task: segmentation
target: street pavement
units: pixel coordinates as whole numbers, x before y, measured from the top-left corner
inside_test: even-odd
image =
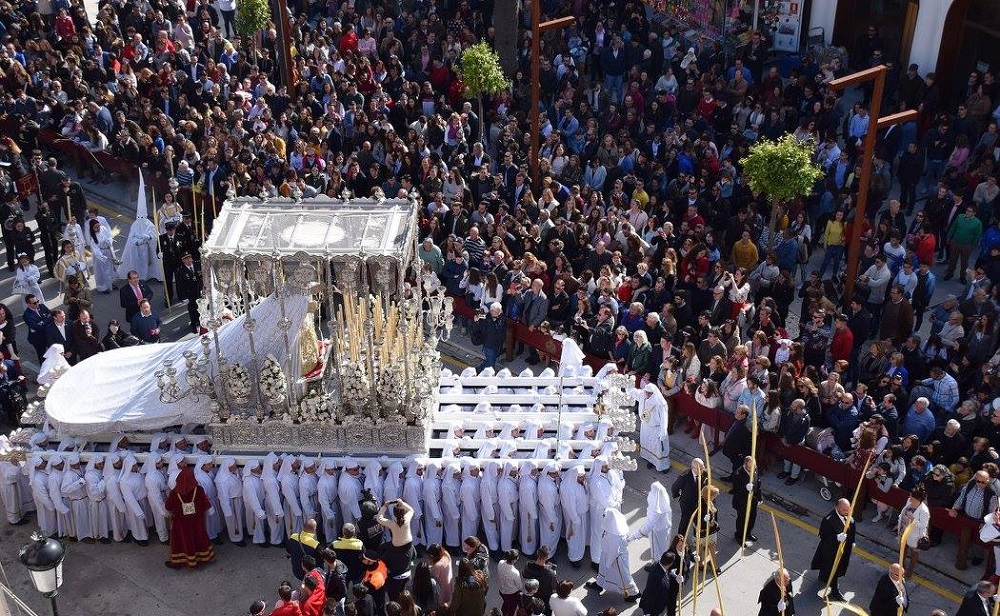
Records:
[[[218,562],[200,571],[172,571],[163,567],[168,548],[157,544],[144,548],[133,544],[99,545],[69,544],[64,569],[65,584],[58,597],[63,613],[84,616],[104,614],[175,616],[192,614],[242,614],[253,599],[262,598],[272,605],[278,583],[292,576],[282,550],[225,545],[218,548]],[[733,538],[735,517],[725,483],[720,485],[719,581],[726,614],[736,616],[757,613],[757,593],[778,564],[769,514],[775,514],[786,566],[793,575],[798,615],[851,613],[835,603],[829,612],[816,594],[819,584],[808,568],[815,545],[818,522],[833,506],[819,497],[817,480],[810,477],[791,488],[776,480],[774,464],[764,478],[765,500],[755,531],[760,540],[742,554]],[[956,539],[947,535],[944,544],[924,554],[910,589],[910,616],[927,614],[935,607],[953,613],[962,594],[980,578],[981,566],[961,572],[954,569]],[[859,525],[858,548],[841,587],[850,602],[865,608],[875,584],[890,562],[897,559],[898,542],[889,529],[864,520]],[[668,487],[694,455],[702,456],[698,443],[680,432],[672,437],[674,468],[668,474],[657,473],[640,464],[640,470],[628,474],[623,509],[633,529],[638,529],[644,517],[648,485],[658,480]],[[0,527],[0,581],[8,585],[38,613],[47,613],[47,602],[31,588],[25,569],[17,562],[17,549],[27,542],[33,525]],[[119,231],[116,247],[121,248],[134,214],[135,184],[85,185],[91,205],[97,205]],[[573,581],[591,614],[613,604],[622,613],[639,616],[637,609],[610,592],[600,597],[582,586],[595,573],[588,568],[573,569],[566,562],[562,545],[556,558],[560,576]],[[164,340],[176,340],[189,336],[185,306],[164,307],[162,285],[153,283],[154,307],[164,321]],[[478,363],[481,357],[456,327],[454,339],[443,347],[446,364],[457,369]],[[94,312],[104,334],[108,319],[124,317],[116,293],[94,296]],[[641,589],[646,577],[641,566],[650,560],[648,541],[641,539],[629,544],[630,566]],[[719,602],[713,585],[702,591],[695,607],[688,593],[681,614],[707,615]],[[0,272],[0,296],[17,316],[22,312],[21,298],[11,296],[12,274],[3,268]],[[18,344],[30,379],[37,369],[37,359],[26,339],[26,329],[18,318]],[[57,282],[47,278],[42,285],[49,308],[61,305]],[[942,267],[938,266],[937,302],[946,294],[962,292],[958,281],[941,282]],[[712,458],[714,476],[729,473],[728,462],[719,454]],[[519,357],[509,366],[517,372],[526,365]],[[491,590],[489,605],[500,605],[495,588]],[[812,267],[818,266],[823,251],[815,251]],[[874,512],[869,506],[863,519],[870,520]],[[44,270],[41,247],[36,262]],[[786,506],[770,502],[777,495]]]

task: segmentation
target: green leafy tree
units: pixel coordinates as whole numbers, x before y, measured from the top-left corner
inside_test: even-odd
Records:
[[[270,23],[270,9],[268,0],[239,0],[236,7],[235,30],[240,35],[243,54],[248,54],[250,49],[249,42],[258,32],[268,27]],[[256,66],[256,52],[252,57],[247,58]]]
[[[457,72],[465,88],[464,95],[477,101],[480,120],[480,139],[486,123],[483,113],[482,97],[499,93],[509,86],[509,81],[505,75],[498,55],[489,44],[482,42],[471,46],[463,51],[457,68]]]
[[[752,146],[748,154],[743,160],[743,177],[755,195],[762,195],[771,202],[771,212],[769,226],[771,239],[773,237],[779,221],[786,215],[788,204],[812,193],[816,183],[823,175],[822,169],[811,161],[813,146],[810,142],[799,144],[790,133],[775,141],[764,140]]]

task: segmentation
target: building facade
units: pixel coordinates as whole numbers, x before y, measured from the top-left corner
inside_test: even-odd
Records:
[[[860,57],[869,46],[870,27],[875,26],[875,36],[880,40],[886,60],[895,61],[900,68],[915,62],[921,75],[934,71],[943,90],[947,92],[961,85],[970,71],[999,73],[1000,69],[1000,0],[807,0],[803,6],[809,21],[806,27],[815,32],[821,27],[827,43],[845,47],[849,51],[852,66],[859,66]]]

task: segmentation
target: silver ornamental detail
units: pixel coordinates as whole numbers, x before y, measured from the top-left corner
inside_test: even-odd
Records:
[[[606,383],[607,391],[602,393],[595,408],[595,413],[599,404],[602,408],[602,412],[598,414],[612,423],[618,433],[630,433],[636,431],[636,418],[633,412],[634,400],[629,393],[633,383],[633,379],[627,375],[614,373],[608,376]]]

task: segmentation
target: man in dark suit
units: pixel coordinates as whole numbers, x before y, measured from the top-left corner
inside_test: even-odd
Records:
[[[190,322],[191,333],[198,333],[200,325],[200,317],[197,302],[201,295],[203,285],[202,274],[194,265],[193,256],[190,252],[186,252],[181,255],[181,266],[176,270],[178,299],[187,300],[187,306]]]
[[[792,584],[787,570],[782,569],[775,572],[761,590],[759,595],[758,602],[761,606],[758,616],[795,616]]]
[[[177,231],[178,224],[173,221],[165,223],[166,232],[160,235],[160,245],[162,256],[165,281],[164,286],[166,296],[165,301],[168,308],[171,301],[176,301],[177,297],[174,281],[174,276],[177,270],[181,265],[181,255],[188,251],[186,239]]]
[[[671,486],[671,495],[680,505],[680,525],[678,529],[679,533],[685,532],[691,518],[698,506],[700,492],[707,484],[707,477],[705,473],[705,463],[699,458],[694,458],[691,463],[690,470],[680,475]]]
[[[543,280],[536,279],[531,282],[531,287],[519,296],[520,310],[519,314],[522,322],[528,326],[529,331],[535,331],[547,317],[549,306],[549,299],[542,290]],[[533,346],[529,353],[528,364],[534,364],[540,361],[536,350]]]
[[[819,531],[820,542],[813,556],[810,568],[819,571],[819,582],[825,592],[829,581],[829,596],[831,600],[844,601],[838,583],[839,577],[846,575],[855,538],[856,524],[851,515],[851,503],[843,498],[838,501],[834,510],[822,519]],[[835,571],[834,567],[842,543],[843,549]]]
[[[898,616],[900,607],[906,612],[908,608],[908,594],[904,581],[904,568],[900,565],[896,563],[889,566],[887,573],[883,574],[876,587],[869,604],[869,616]]]
[[[712,289],[712,299],[708,306],[708,310],[710,314],[709,319],[712,326],[719,327],[730,318],[731,302],[725,295],[726,294],[725,287],[719,285]]]
[[[125,321],[131,323],[134,316],[139,313],[139,304],[142,299],[151,300],[154,295],[147,284],[139,280],[138,273],[134,270],[130,270],[127,275],[127,284],[122,287],[119,291],[120,299],[120,305],[125,311]]]
[[[639,604],[640,614],[657,615],[662,614],[676,597],[670,590],[671,586],[670,578],[672,574],[671,569],[675,559],[675,554],[671,552],[664,552],[660,557],[657,564],[651,567]]]
[[[757,542],[757,538],[753,533],[756,520],[758,503],[762,500],[760,479],[759,474],[755,472],[755,461],[753,457],[746,456],[742,465],[733,475],[732,503],[737,515],[735,531],[735,538],[738,543],[744,541],[743,532],[746,516],[748,516],[745,539],[749,542]],[[748,496],[753,493],[749,500],[749,510],[748,507]]]
[[[29,330],[27,339],[36,351],[39,363],[43,362],[45,353],[47,349],[46,338],[46,328],[52,321],[52,314],[46,305],[40,302],[39,298],[31,293],[25,297],[26,308],[23,314],[23,319]]]
[[[77,361],[81,361],[102,351],[101,340],[99,330],[99,326],[92,318],[87,310],[81,311],[77,321],[73,322],[70,327],[70,331]]]
[[[70,364],[75,364],[77,360],[73,343],[73,338],[70,325],[67,321],[65,312],[59,308],[52,311],[52,321],[45,327],[46,347],[47,348],[54,344],[61,344],[64,349],[64,355]]]
[[[994,595],[996,591],[996,586],[988,580],[984,580],[979,582],[976,589],[965,594],[961,604],[955,616],[990,616],[993,612],[995,600]]]
[[[467,236],[471,225],[468,215],[462,207],[461,203],[456,202],[452,204],[449,212],[445,214],[442,221],[442,225],[446,233],[453,234],[461,238]]]

